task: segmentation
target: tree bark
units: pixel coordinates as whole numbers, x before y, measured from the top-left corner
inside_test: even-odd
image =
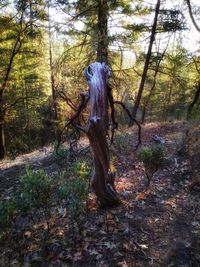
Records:
[[[97,28],[98,34],[98,38],[97,57],[97,61],[101,62],[105,62],[108,63],[108,22],[108,1],[106,0],[98,0],[98,23]]]
[[[85,75],[89,86],[90,94],[90,113],[89,122],[86,131],[86,133],[89,139],[91,148],[93,153],[94,164],[94,168],[93,173],[91,180],[91,185],[99,201],[102,206],[110,206],[121,203],[114,187],[114,182],[115,174],[110,171],[110,156],[109,149],[106,137],[107,123],[108,114],[107,101],[107,83],[109,75],[109,67],[104,63],[97,62],[90,65],[85,71]]]
[[[161,55],[161,56],[158,61],[156,65],[156,66],[153,78],[153,83],[150,90],[149,94],[143,106],[141,118],[141,123],[142,125],[145,121],[145,118],[148,105],[152,95],[155,87],[156,85],[156,80],[160,65],[161,62],[165,54],[166,50],[168,46],[168,43],[166,48]]]
[[[52,105],[54,113],[54,118],[57,122],[58,118],[58,115],[57,100],[56,92],[55,81],[53,69],[53,61],[52,48],[52,44],[51,27],[51,22],[50,13],[49,11],[50,5],[48,1],[48,26],[49,44],[49,64],[50,74],[51,82],[52,100]]]
[[[155,14],[153,23],[151,33],[149,45],[146,57],[145,64],[143,70],[142,76],[139,88],[134,105],[132,112],[132,117],[136,118],[137,111],[139,107],[142,95],[144,88],[146,78],[148,70],[150,60],[152,51],[153,44],[155,37],[156,33],[157,23],[160,7],[160,0],[157,0],[157,2],[155,10]],[[132,121],[128,124],[131,126],[133,125],[133,121]]]
[[[196,91],[192,102],[191,103],[188,107],[187,115],[187,119],[189,119],[193,108],[194,106],[197,102],[200,97],[200,80],[197,85]]]
[[[5,158],[6,154],[5,140],[4,125],[4,113],[1,107],[0,110],[0,160]]]
[[[166,122],[168,120],[169,110],[169,106],[171,102],[171,98],[174,85],[174,81],[172,81],[169,85],[169,89],[168,96],[166,96],[166,98],[163,111],[162,114],[163,112],[162,116],[162,120]]]

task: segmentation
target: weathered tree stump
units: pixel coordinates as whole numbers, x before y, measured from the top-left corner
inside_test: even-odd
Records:
[[[88,124],[86,128],[86,133],[89,139],[90,144],[93,154],[94,163],[94,167],[93,174],[91,180],[91,185],[94,191],[97,196],[98,200],[102,206],[110,206],[121,203],[114,186],[114,182],[115,174],[110,171],[110,155],[106,135],[107,130],[109,121],[108,120],[108,87],[107,83],[110,75],[110,71],[107,65],[104,63],[95,62],[85,69],[85,76],[87,80],[89,86],[90,98],[90,115]]]

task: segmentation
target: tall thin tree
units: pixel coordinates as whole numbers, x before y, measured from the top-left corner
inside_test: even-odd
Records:
[[[52,35],[51,30],[52,26],[51,25],[50,8],[50,1],[48,1],[48,27],[49,45],[49,66],[51,82],[51,87],[52,99],[53,115],[55,120],[57,120],[58,119],[57,104],[56,90],[55,81],[54,73],[53,62],[52,43]]]
[[[151,32],[150,40],[148,49],[144,66],[143,71],[139,88],[134,105],[132,112],[132,116],[135,118],[139,107],[142,95],[144,88],[145,82],[147,75],[149,65],[152,51],[153,44],[155,39],[157,24],[160,7],[160,0],[157,0],[157,4],[156,5],[154,19],[152,27]],[[130,127],[133,123],[131,120],[130,125]]]

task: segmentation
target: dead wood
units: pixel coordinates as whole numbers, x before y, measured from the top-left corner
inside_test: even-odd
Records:
[[[75,131],[77,131],[77,136],[79,136],[78,132],[81,130],[86,134],[89,140],[93,156],[94,166],[91,181],[91,185],[96,195],[101,206],[111,206],[122,203],[116,191],[114,181],[115,183],[115,173],[111,171],[110,164],[111,155],[110,154],[107,136],[110,124],[112,126],[111,130],[112,134],[111,139],[112,144],[114,133],[118,126],[118,124],[115,118],[115,104],[121,105],[128,115],[130,119],[136,123],[138,127],[138,143],[136,148],[141,144],[141,126],[130,113],[130,112],[122,102],[114,101],[112,94],[112,87],[108,83],[108,79],[110,75],[110,69],[105,63],[95,62],[85,69],[85,76],[89,86],[89,93],[81,93],[81,104],[76,109],[76,114],[69,120],[60,133],[58,137],[57,153],[58,153],[58,149],[61,142],[62,135],[65,129],[70,126],[74,127]],[[81,126],[80,119],[81,112],[84,110],[89,100],[90,104],[90,112],[87,125],[84,127]],[[110,120],[109,117],[109,107],[110,109]],[[69,103],[68,98],[67,101]]]
[[[91,184],[96,194],[99,201],[102,206],[109,206],[115,204],[119,204],[120,200],[115,189],[114,184],[115,173],[110,172],[110,155],[106,135],[107,130],[109,121],[108,118],[108,88],[107,84],[110,73],[108,66],[104,63],[97,62],[90,65],[85,71],[85,75],[89,86],[90,94],[90,115],[89,122],[87,128],[86,133],[89,139],[91,148],[93,153],[94,165],[93,176],[92,174]]]

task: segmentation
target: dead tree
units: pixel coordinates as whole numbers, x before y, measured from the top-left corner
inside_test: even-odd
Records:
[[[106,135],[108,128],[108,100],[107,83],[110,73],[108,66],[104,63],[97,62],[90,65],[85,71],[85,76],[87,80],[89,86],[90,94],[90,112],[89,121],[86,129],[86,133],[89,139],[91,148],[93,153],[94,165],[93,176],[92,174],[91,183],[92,187],[96,194],[99,201],[100,201],[101,205],[106,206],[121,203],[114,187],[114,182],[115,174],[110,171],[110,156],[108,144],[107,140]]]
[[[77,113],[70,119],[68,121],[59,135],[58,140],[57,153],[60,144],[62,141],[62,134],[67,127],[74,127],[74,131],[83,131],[87,136],[89,140],[93,156],[94,165],[93,172],[91,179],[91,185],[96,195],[101,206],[111,206],[119,204],[121,202],[114,185],[115,179],[115,173],[112,172],[110,166],[110,161],[111,157],[109,149],[109,142],[112,143],[115,131],[118,125],[115,119],[115,104],[120,105],[132,121],[133,120],[137,125],[139,130],[138,133],[138,142],[136,146],[136,150],[141,142],[141,126],[132,116],[130,112],[122,102],[118,101],[114,101],[112,94],[112,90],[108,83],[108,79],[110,75],[110,70],[106,63],[95,62],[85,69],[85,74],[89,87],[89,92],[83,92],[80,94],[81,98],[81,104],[73,110]],[[82,127],[80,117],[82,112],[86,107],[88,102],[90,102],[90,113],[87,124],[88,125]],[[111,132],[111,137],[108,139],[108,133]]]

